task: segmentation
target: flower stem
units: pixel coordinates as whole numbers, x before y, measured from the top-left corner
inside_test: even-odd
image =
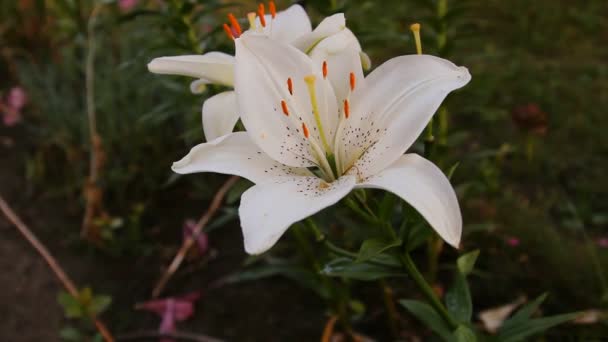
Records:
[[[424,278],[407,252],[403,255],[401,255],[401,260],[408,273],[433,307],[436,310],[449,326],[452,330],[457,328],[458,324],[452,317],[445,307],[441,302],[434,291]]]

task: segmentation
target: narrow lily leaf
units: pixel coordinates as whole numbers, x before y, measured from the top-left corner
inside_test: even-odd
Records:
[[[379,218],[383,221],[389,221],[391,217],[392,211],[393,213],[394,204],[397,198],[395,195],[389,192],[386,192],[379,206]]]
[[[389,277],[400,277],[406,275],[399,269],[381,265],[380,264],[364,263],[359,263],[347,258],[338,258],[326,264],[321,273],[333,277],[342,277],[359,280],[368,281]]]
[[[560,324],[573,320],[578,317],[581,313],[568,313],[570,314],[565,314],[528,320],[521,322],[516,325],[512,325],[507,329],[500,329],[499,338],[501,342],[511,342],[522,341],[531,336],[549,329]]]
[[[274,276],[282,275],[294,281],[303,287],[314,291],[324,298],[325,298],[329,295],[322,285],[314,274],[306,269],[292,264],[282,264],[278,265],[266,265],[253,268],[228,276],[224,281],[227,283],[236,283],[257,280]]]
[[[356,262],[360,263],[367,261],[389,249],[401,245],[402,241],[400,240],[391,240],[380,238],[373,238],[371,239],[365,240],[362,244],[357,257]]]
[[[427,227],[425,223],[421,221],[413,226],[412,227],[409,232],[406,246],[407,252],[411,251],[415,249],[428,240],[432,233],[432,230]]]
[[[457,261],[457,264],[459,272],[466,276],[470,274],[472,271],[480,251],[479,250],[475,250],[459,257]]]
[[[538,309],[540,305],[544,302],[547,297],[548,293],[544,293],[536,298],[533,302],[529,303],[524,306],[519,310],[509,319],[505,321],[501,329],[501,330],[507,330],[514,326],[516,326],[528,320]]]
[[[468,327],[463,325],[459,325],[457,329],[454,332],[454,336],[456,340],[456,342],[476,342],[477,340],[475,333],[469,328]]]
[[[452,334],[449,328],[444,321],[435,311],[430,305],[416,300],[399,300],[400,304],[403,306],[412,314],[445,341],[453,341]]]
[[[448,179],[451,180],[454,173],[458,167],[460,163],[461,162],[457,162],[448,170],[447,175]]]
[[[455,277],[454,283],[453,285],[446,294],[445,300],[448,311],[460,322],[470,322],[472,317],[473,310],[471,297],[466,278],[461,272],[458,272]]]

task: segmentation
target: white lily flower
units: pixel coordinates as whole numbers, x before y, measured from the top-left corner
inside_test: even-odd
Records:
[[[248,131],[232,133],[193,148],[187,156],[172,166],[176,173],[213,172],[237,175],[248,179],[256,184],[242,195],[239,211],[246,252],[257,255],[271,248],[290,225],[336,203],[356,188],[380,188],[396,194],[414,207],[446,242],[457,247],[461,237],[462,219],[455,192],[443,172],[431,162],[415,154],[403,154],[414,142],[448,93],[465,85],[471,79],[468,70],[443,59],[426,55],[410,55],[393,58],[380,66],[364,79],[360,59],[352,57],[349,64],[336,66],[336,76],[330,63],[318,63],[294,47],[260,36],[246,34],[236,41],[235,90],[242,121]]]
[[[271,1],[271,14],[263,14],[263,7],[257,12],[261,15],[254,20],[251,28],[246,33],[263,35],[280,42],[293,45],[309,55],[316,60],[326,60],[333,64],[340,65],[342,60],[354,54],[360,57],[368,70],[371,65],[366,54],[362,52],[361,47],[355,36],[345,25],[345,19],[342,13],[336,14],[324,19],[313,31],[310,20],[304,9],[299,5],[293,5],[284,11],[274,12],[274,5]],[[209,52],[202,55],[191,55],[155,58],[148,65],[148,69],[154,73],[186,76],[198,78],[191,83],[190,89],[194,93],[203,93],[206,84],[217,84],[232,87],[234,83],[234,66],[235,60],[233,56],[222,52]],[[235,99],[233,91],[226,91],[210,98],[203,104],[202,115],[203,127],[206,139],[210,141],[221,136],[232,132],[239,118],[236,108],[236,103],[230,106],[228,102]],[[242,34],[240,26],[234,17],[229,15],[233,27],[225,26],[225,28],[233,38],[238,38]],[[260,20],[263,15],[264,26]]]

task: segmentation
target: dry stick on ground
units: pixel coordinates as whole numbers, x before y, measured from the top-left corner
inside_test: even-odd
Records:
[[[90,142],[91,146],[90,150],[89,175],[85,185],[84,190],[86,205],[81,232],[81,237],[86,238],[95,239],[97,234],[92,234],[92,230],[94,217],[100,213],[102,204],[102,191],[98,185],[100,172],[103,167],[105,156],[104,158],[103,143],[101,137],[97,131],[97,124],[95,104],[94,74],[95,72],[94,68],[96,44],[95,37],[95,26],[98,15],[102,8],[101,3],[93,8],[87,26],[87,52],[85,65],[86,112],[87,116]]]
[[[77,287],[46,248],[23,222],[0,195],[0,209],[11,223],[16,226],[19,231],[44,259],[65,288],[74,298],[78,298],[79,294]],[[114,339],[109,331],[103,323],[94,316],[90,316],[99,332],[103,337],[106,342],[113,342]]]
[[[207,210],[199,220],[194,228],[192,234],[183,243],[180,249],[174,258],[172,262],[158,282],[152,293],[152,298],[157,298],[163,290],[169,280],[178,269],[190,248],[194,245],[196,238],[220,207],[223,199],[228,191],[236,182],[240,178],[237,176],[231,176],[221,187],[216,193],[210,205]]]

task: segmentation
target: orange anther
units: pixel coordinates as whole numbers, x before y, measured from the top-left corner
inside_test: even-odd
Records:
[[[309,138],[309,131],[305,123],[302,123],[302,127],[303,133],[305,137],[305,138]]]
[[[240,25],[235,17],[232,13],[228,13],[228,18],[230,22],[232,27],[235,31],[236,33],[236,37],[239,37],[242,33],[242,31]]]
[[[271,17],[274,19],[276,16],[276,9],[274,1],[269,1],[268,5],[270,13],[271,13]]]
[[[225,23],[223,24],[223,28],[226,33],[230,39],[234,40],[234,36],[232,31],[230,27]]]
[[[290,94],[293,95],[293,83],[291,78],[288,78],[287,82],[288,88]]]
[[[325,62],[324,60],[322,67],[323,77],[326,78],[328,73],[327,64],[326,60]]]
[[[351,91],[354,91],[356,83],[356,80],[355,75],[352,71],[350,74],[349,80],[350,82],[350,87]]]
[[[289,113],[287,105],[285,101],[283,100],[282,99],[281,104],[283,113],[287,116],[289,116]]]
[[[348,99],[345,99],[344,102],[344,114],[346,119],[348,119],[350,115],[350,108]]]
[[[259,15],[261,25],[264,27],[266,26],[265,15],[265,8],[263,3],[260,3],[258,6],[258,17]]]

